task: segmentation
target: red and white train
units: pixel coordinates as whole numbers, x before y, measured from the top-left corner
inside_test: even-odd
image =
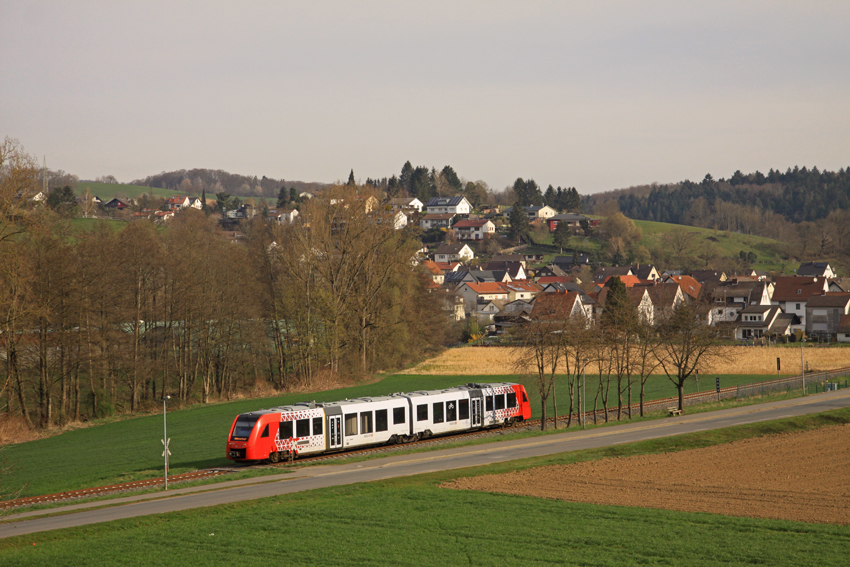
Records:
[[[512,383],[470,384],[448,389],[395,394],[381,397],[359,398],[327,403],[301,403],[241,414],[235,418],[227,441],[227,458],[237,461],[278,461],[285,459],[374,445],[409,442],[433,436],[512,424],[531,418],[530,406],[524,385]]]

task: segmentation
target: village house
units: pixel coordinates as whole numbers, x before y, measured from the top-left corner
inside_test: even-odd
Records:
[[[444,243],[439,246],[435,252],[434,262],[471,261],[474,257],[474,253],[470,247],[466,244],[457,242],[455,243]]]
[[[779,336],[787,336],[791,334],[792,328],[798,319],[795,315],[784,313],[778,305],[750,305],[741,310],[733,325],[734,329],[734,337],[738,340],[750,340],[765,337],[774,339]]]
[[[420,220],[420,226],[423,230],[440,229],[446,229],[450,228],[456,215],[453,213],[446,213],[442,214],[425,214]]]
[[[780,306],[785,313],[797,315],[799,322],[795,324],[792,330],[805,331],[807,326],[806,317],[806,306],[810,298],[817,295],[822,295],[828,291],[828,283],[827,278],[791,276],[784,276],[775,278],[773,294],[771,298],[771,303]]]
[[[535,300],[530,319],[540,322],[549,322],[553,324],[561,324],[574,317],[581,317],[584,321],[585,327],[589,327],[593,320],[594,301],[580,292],[566,292],[564,293],[552,293],[539,295]]]
[[[468,215],[472,208],[468,200],[462,196],[454,197],[435,197],[430,199],[425,206],[428,214],[439,214]]]
[[[461,220],[452,225],[455,235],[458,240],[482,240],[495,234],[495,225],[488,220]]]
[[[837,335],[841,317],[850,314],[850,293],[844,292],[827,292],[827,293],[810,297],[806,304],[806,313],[805,326],[807,335],[829,337]]]
[[[394,198],[390,200],[390,205],[394,211],[414,211],[418,213],[422,211],[423,203],[415,197],[411,198]]]
[[[550,232],[554,232],[559,224],[564,223],[571,228],[571,232],[575,233],[581,230],[581,223],[584,221],[589,221],[589,218],[583,215],[571,213],[566,213],[562,214],[558,214],[550,217],[547,220]]]
[[[827,262],[806,262],[801,264],[799,268],[795,271],[795,275],[799,277],[807,277],[830,278],[838,277],[837,275]]]

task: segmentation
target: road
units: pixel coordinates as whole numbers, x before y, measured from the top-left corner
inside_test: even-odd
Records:
[[[541,437],[442,450],[412,455],[393,456],[359,463],[305,467],[291,473],[225,482],[212,485],[171,490],[167,493],[147,494],[8,515],[0,526],[0,538],[142,516],[243,501],[314,489],[495,463],[519,459],[601,447],[826,411],[850,406],[850,390],[840,390],[796,399],[636,423],[629,423],[584,431],[578,430]],[[62,512],[61,516],[39,517]]]

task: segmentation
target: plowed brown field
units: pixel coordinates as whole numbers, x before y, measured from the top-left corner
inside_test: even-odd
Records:
[[[774,435],[704,448],[671,453],[606,459],[566,465],[548,466],[502,474],[459,479],[442,485],[449,488],[513,494],[606,505],[618,505],[821,523],[850,525],[850,424],[803,432]]]

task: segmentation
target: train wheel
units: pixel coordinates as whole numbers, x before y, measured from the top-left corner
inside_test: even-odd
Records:
[[[280,462],[280,456],[279,452],[273,452],[269,454],[269,459],[268,457],[269,462],[274,463],[272,464]]]

